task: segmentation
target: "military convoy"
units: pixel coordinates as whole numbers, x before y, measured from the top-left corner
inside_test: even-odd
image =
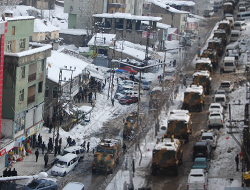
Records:
[[[202,111],[204,103],[205,96],[204,93],[203,87],[200,85],[189,85],[185,90],[184,95],[184,99],[183,103],[182,108],[183,109],[191,111]]]
[[[193,80],[192,84],[201,85],[203,86],[203,89],[205,94],[209,94],[211,86],[211,81],[212,79],[210,75],[210,72],[205,70],[203,71],[202,70],[195,72],[193,75]]]
[[[160,103],[158,102],[157,101],[161,100],[163,96],[162,87],[156,86],[158,87],[155,87],[151,90],[150,95],[149,107],[152,108],[153,108],[156,106],[154,105]]]
[[[122,147],[122,139],[118,138],[114,139],[103,139],[98,145],[96,149],[96,153],[94,154],[94,158],[92,162],[92,172],[93,174],[98,173],[112,174],[116,165],[119,163],[119,160]]]
[[[178,175],[178,166],[182,164],[183,154],[182,146],[181,142],[177,139],[173,138],[166,138],[164,137],[160,140],[158,140],[156,145],[153,150],[152,161],[152,175],[157,175],[157,172],[160,171],[172,172],[175,174],[173,175]]]
[[[224,47],[222,43],[222,40],[220,38],[214,37],[214,38],[209,40],[208,42],[208,46],[207,49],[213,49],[217,51],[218,56],[222,56],[224,50],[223,46]]]
[[[139,113],[138,122],[137,124],[137,112],[131,112],[126,119],[125,124],[124,122],[123,133],[123,137],[129,139],[130,139],[137,133],[141,130],[142,126],[146,124],[146,118],[144,113]]]
[[[173,134],[174,137],[185,141],[186,143],[189,142],[189,136],[192,132],[192,122],[191,115],[188,110],[172,110],[168,118],[167,137],[171,138]]]
[[[214,70],[218,65],[218,55],[216,50],[212,49],[207,49],[205,50],[204,50],[200,57],[201,58],[209,58],[211,60],[211,64],[212,64]]]
[[[211,75],[213,72],[213,66],[211,62],[210,58],[201,58],[197,60],[196,59],[195,70],[196,71],[202,70],[207,71],[209,71]]]

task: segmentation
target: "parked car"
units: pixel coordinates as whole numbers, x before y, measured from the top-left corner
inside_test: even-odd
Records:
[[[224,111],[223,106],[219,103],[211,103],[209,107],[208,114],[209,116],[210,112],[214,111],[218,111],[223,114]]]
[[[210,166],[210,159],[208,159],[204,157],[197,157],[196,159],[195,157],[194,163],[192,167],[192,169],[204,169],[205,171],[209,171],[208,170]]]
[[[138,87],[139,85],[139,83],[137,82],[135,82],[131,80],[123,80],[121,83],[121,85],[126,85],[134,87]]]
[[[227,106],[227,98],[225,94],[215,94],[213,98],[214,103],[220,103],[225,109]]]
[[[221,113],[218,111],[212,111],[211,113],[210,111],[210,115],[209,113],[207,124],[208,128],[214,127],[218,127],[218,130],[221,126],[222,128],[224,124],[224,121],[222,113]]]
[[[191,169],[191,170],[188,177],[187,190],[192,190],[203,189],[207,190],[208,179],[207,178],[207,172],[204,171],[204,169]]]
[[[37,179],[39,180],[35,180],[31,182],[27,185],[23,187],[23,190],[39,190],[37,189],[42,190],[57,190],[57,183],[51,180],[43,179]]]
[[[234,86],[232,82],[230,81],[225,81],[221,82],[219,89],[224,90],[227,92],[231,92],[233,90]]]
[[[80,146],[71,146],[69,147],[68,147],[62,150],[60,154],[60,156],[59,154],[56,158],[57,160],[61,158],[63,156],[69,153],[76,154],[79,160],[79,161],[83,159],[84,159],[85,148],[84,148]]]
[[[61,190],[84,190],[84,184],[77,182],[70,182]]]
[[[201,135],[200,141],[207,141],[209,145],[213,148],[216,148],[217,144],[217,134],[216,136],[215,132],[211,131],[207,132],[202,132],[202,137]]]
[[[69,153],[59,158],[54,165],[51,170],[51,174],[54,176],[64,176],[68,173],[75,169],[77,164],[78,164],[78,158],[76,154]]]
[[[119,102],[120,104],[125,105],[130,105],[130,104],[138,102],[138,97],[134,96],[126,96],[122,98],[119,100]]]
[[[215,91],[215,94],[224,94],[227,98],[228,95],[226,91],[221,89],[219,89]]]
[[[148,81],[143,81],[141,85],[142,89],[145,90],[150,90],[150,82]]]
[[[145,77],[147,76],[141,75],[141,82],[145,81],[149,81],[150,84],[152,82],[148,79],[150,78]],[[134,81],[139,82],[140,78],[140,73],[139,73],[135,75],[134,76]]]
[[[211,148],[207,141],[203,141],[199,142],[196,142],[193,147],[193,160],[197,157],[203,157],[210,158],[211,152]]]

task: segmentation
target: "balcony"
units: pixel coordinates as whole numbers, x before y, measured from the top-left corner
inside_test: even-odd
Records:
[[[109,3],[108,7],[111,8],[116,8],[117,9],[122,8],[126,8],[126,4],[116,3]]]
[[[28,102],[27,100],[28,104],[34,103],[32,102],[35,102],[35,95],[28,97]]]
[[[36,80],[36,73],[32,74],[31,73],[28,77],[28,82],[31,82]]]

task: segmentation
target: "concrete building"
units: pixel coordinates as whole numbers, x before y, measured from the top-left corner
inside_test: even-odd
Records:
[[[24,0],[21,2],[25,5],[34,7],[41,10],[51,10],[55,9],[55,0]]]
[[[87,30],[83,29],[63,29],[65,30],[60,30],[59,34],[61,39],[63,39],[63,43],[71,45],[72,44],[73,44],[77,47],[86,47],[89,40],[89,34]]]
[[[70,0],[65,0],[64,3],[64,12],[69,14],[68,15],[68,28],[71,29],[89,29],[89,31],[92,27],[92,15],[95,14],[99,14],[105,12],[107,12],[107,1],[109,0],[91,0],[93,1],[85,0],[74,1]]]
[[[4,17],[8,24],[8,32],[5,38],[5,49],[3,75],[3,94],[2,98],[3,102],[2,107],[2,128],[4,131],[4,135],[9,137],[11,139],[11,143],[6,147],[1,149],[0,152],[5,152],[6,156],[1,155],[0,160],[6,160],[14,155],[20,155],[20,147],[24,146],[26,150],[33,144],[36,142],[35,137],[36,133],[42,128],[43,124],[44,98],[46,74],[46,63],[47,57],[49,57],[51,53],[51,46],[49,45],[34,44],[30,47],[29,42],[30,36],[32,36],[34,24],[34,17],[27,16],[29,17]],[[4,168],[6,162],[0,162],[0,168]]]
[[[108,5],[108,13],[114,13],[118,12],[121,13],[129,13],[133,15],[142,15],[143,11],[143,8],[144,0],[109,0]]]
[[[95,25],[95,29],[94,33],[100,33],[101,30],[104,33],[112,34],[116,34],[116,38],[117,40],[121,39],[135,43],[139,43],[145,45],[148,43],[149,46],[154,46],[154,42],[158,41],[157,40],[157,27],[156,27],[158,20],[159,22],[162,18],[161,17],[141,16],[132,15],[127,13],[116,13],[112,14],[106,13],[102,13],[104,14],[97,14],[93,15]],[[143,21],[147,21],[150,22],[148,26],[142,23]],[[149,39],[147,42],[147,38]]]

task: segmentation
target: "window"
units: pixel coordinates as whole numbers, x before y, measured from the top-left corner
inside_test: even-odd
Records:
[[[49,86],[46,86],[45,95],[45,97],[49,97]]]
[[[57,98],[58,92],[58,88],[57,87],[53,87],[53,98]]]
[[[14,132],[16,133],[24,129],[25,127],[25,117],[23,113],[19,114],[18,114],[17,118],[14,123]]]
[[[24,50],[25,48],[25,39],[20,39],[20,40],[19,44],[20,50]]]
[[[39,81],[38,89],[38,93],[42,93],[43,89],[43,81],[41,81],[40,83]]]
[[[21,91],[20,89],[19,98],[19,102],[25,101],[24,100],[24,89],[22,89]]]
[[[12,26],[12,35],[15,35],[15,26]]]
[[[12,41],[7,41],[7,46],[6,51],[8,52],[12,52]]]
[[[20,73],[21,72],[20,78],[22,79],[25,78],[25,66],[21,67]]]

